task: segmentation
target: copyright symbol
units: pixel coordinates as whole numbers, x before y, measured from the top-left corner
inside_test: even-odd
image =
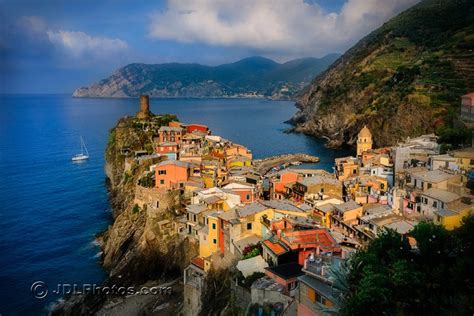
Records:
[[[34,297],[38,299],[42,299],[46,297],[48,293],[48,289],[46,284],[42,281],[37,281],[32,284],[30,289]]]

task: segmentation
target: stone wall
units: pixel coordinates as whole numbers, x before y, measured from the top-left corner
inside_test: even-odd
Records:
[[[140,207],[145,208],[145,204],[148,212],[152,215],[156,214],[157,215],[165,211],[173,209],[179,205],[180,201],[180,194],[178,190],[173,191],[163,190],[159,190],[155,188],[147,188],[137,185],[135,192],[134,203],[139,205]]]

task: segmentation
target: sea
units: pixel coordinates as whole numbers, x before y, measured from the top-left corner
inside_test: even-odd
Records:
[[[0,315],[32,315],[45,314],[63,298],[61,293],[69,291],[68,285],[80,287],[101,283],[107,275],[99,263],[101,253],[94,237],[111,223],[111,211],[105,184],[104,153],[109,131],[122,116],[135,114],[138,110],[138,100],[131,98],[117,99],[73,98],[69,95],[0,95]],[[300,152],[320,156],[321,162],[311,166],[331,171],[335,158],[351,154],[352,149],[331,150],[324,147],[324,141],[300,134],[286,132],[291,126],[283,123],[297,111],[293,102],[261,99],[150,99],[151,111],[156,114],[175,113],[182,122],[207,124],[214,134],[244,145],[251,149],[256,159],[275,155]],[[90,160],[80,163],[72,163],[71,157],[80,152],[80,139],[82,135],[90,155]]]

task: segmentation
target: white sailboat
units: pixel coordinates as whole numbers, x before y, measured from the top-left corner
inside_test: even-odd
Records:
[[[76,154],[72,159],[72,161],[80,161],[89,159],[89,154],[86,146],[83,140],[82,136],[80,137],[81,143],[81,152],[80,154]]]

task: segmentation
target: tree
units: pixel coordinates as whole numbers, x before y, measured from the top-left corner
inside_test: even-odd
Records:
[[[458,315],[473,315],[474,308],[474,216],[464,218],[462,226],[453,231],[447,231],[444,227],[426,222],[419,223],[410,234],[416,241],[416,247],[411,248],[406,237],[389,230],[370,242],[366,248],[356,252],[342,269],[333,275],[336,292],[337,308],[342,315]]]

